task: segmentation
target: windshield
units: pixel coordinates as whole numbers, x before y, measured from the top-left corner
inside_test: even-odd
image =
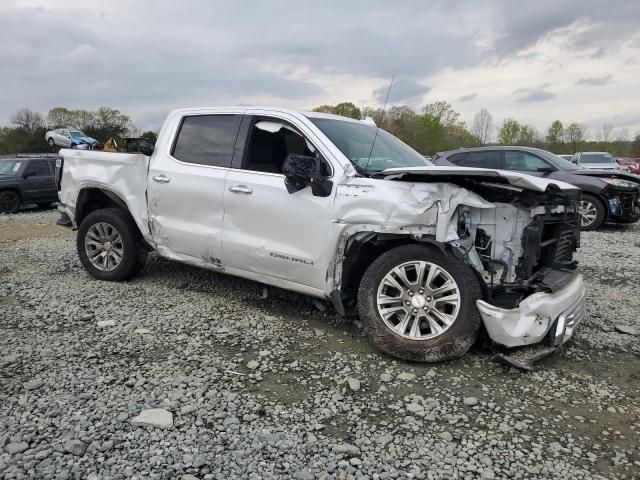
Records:
[[[363,123],[323,118],[309,118],[313,123],[331,140],[350,161],[361,169],[370,172],[378,172],[389,168],[426,166],[433,165],[421,155],[410,147],[392,135],[381,129],[376,133],[377,127]],[[375,145],[372,152],[373,139],[375,138]]]
[[[579,167],[564,158],[546,151],[545,158],[550,161],[553,165],[560,170],[567,171],[579,170]]]
[[[588,163],[592,164],[599,163],[616,163],[614,159],[610,154],[606,153],[583,153],[580,157],[580,163]]]
[[[0,175],[17,175],[19,171],[23,161],[13,160],[6,160],[4,161],[0,161]]]
[[[72,137],[82,137],[86,136],[83,132],[79,131],[71,131],[69,132]]]

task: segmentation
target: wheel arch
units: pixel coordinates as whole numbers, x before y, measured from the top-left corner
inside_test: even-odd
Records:
[[[390,233],[371,231],[361,231],[350,235],[346,241],[343,254],[336,266],[340,276],[336,289],[330,294],[330,298],[339,314],[351,316],[357,314],[357,302],[358,288],[366,270],[378,257],[391,249],[402,245],[417,244],[429,244],[435,246],[444,252],[450,250],[449,245],[438,242],[431,236],[425,236],[417,237],[411,234],[401,233]]]
[[[21,190],[21,189],[16,186],[7,186],[9,187],[4,187],[0,188],[0,194],[9,191],[13,192],[17,195],[22,203],[23,197]]]
[[[609,219],[610,215],[608,199],[606,195],[604,190],[596,191],[584,190],[581,196],[587,195],[595,198],[601,202],[604,207],[604,216],[603,223]]]
[[[75,222],[79,226],[83,219],[92,212],[100,209],[111,208],[120,208],[131,213],[125,201],[115,193],[106,189],[95,187],[85,187],[80,190],[77,197],[75,211]]]

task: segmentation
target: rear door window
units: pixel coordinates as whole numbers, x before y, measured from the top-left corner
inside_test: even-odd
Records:
[[[199,115],[197,116],[186,116],[183,120],[171,153],[176,159],[190,163],[222,167],[230,167],[234,148],[240,124],[243,115]]]
[[[475,152],[467,152],[453,155],[449,160],[457,165],[467,167],[484,168],[497,169],[501,168],[501,158],[500,151],[477,151]]]
[[[29,169],[34,169],[36,177],[45,177],[51,175],[49,168],[48,162],[45,160],[32,160],[27,167]]]

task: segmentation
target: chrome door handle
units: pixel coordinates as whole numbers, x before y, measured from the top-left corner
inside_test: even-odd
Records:
[[[236,193],[251,194],[253,193],[253,190],[245,185],[234,185],[236,186],[231,186],[229,187],[229,191]]]
[[[170,178],[165,175],[159,175],[152,177],[153,181],[160,183],[168,183],[170,182]]]

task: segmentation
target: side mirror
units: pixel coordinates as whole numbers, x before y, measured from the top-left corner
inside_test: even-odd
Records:
[[[23,178],[26,178],[37,175],[35,169],[26,169],[23,173]]]
[[[141,153],[147,156],[151,156],[154,150],[154,146],[148,143],[144,142],[142,142],[139,147],[140,153]]]
[[[285,160],[282,169],[285,179],[285,184],[287,191],[291,194],[310,186],[313,195],[323,197],[329,196],[332,190],[332,183],[322,171],[322,159],[316,157],[300,155],[289,154]]]

